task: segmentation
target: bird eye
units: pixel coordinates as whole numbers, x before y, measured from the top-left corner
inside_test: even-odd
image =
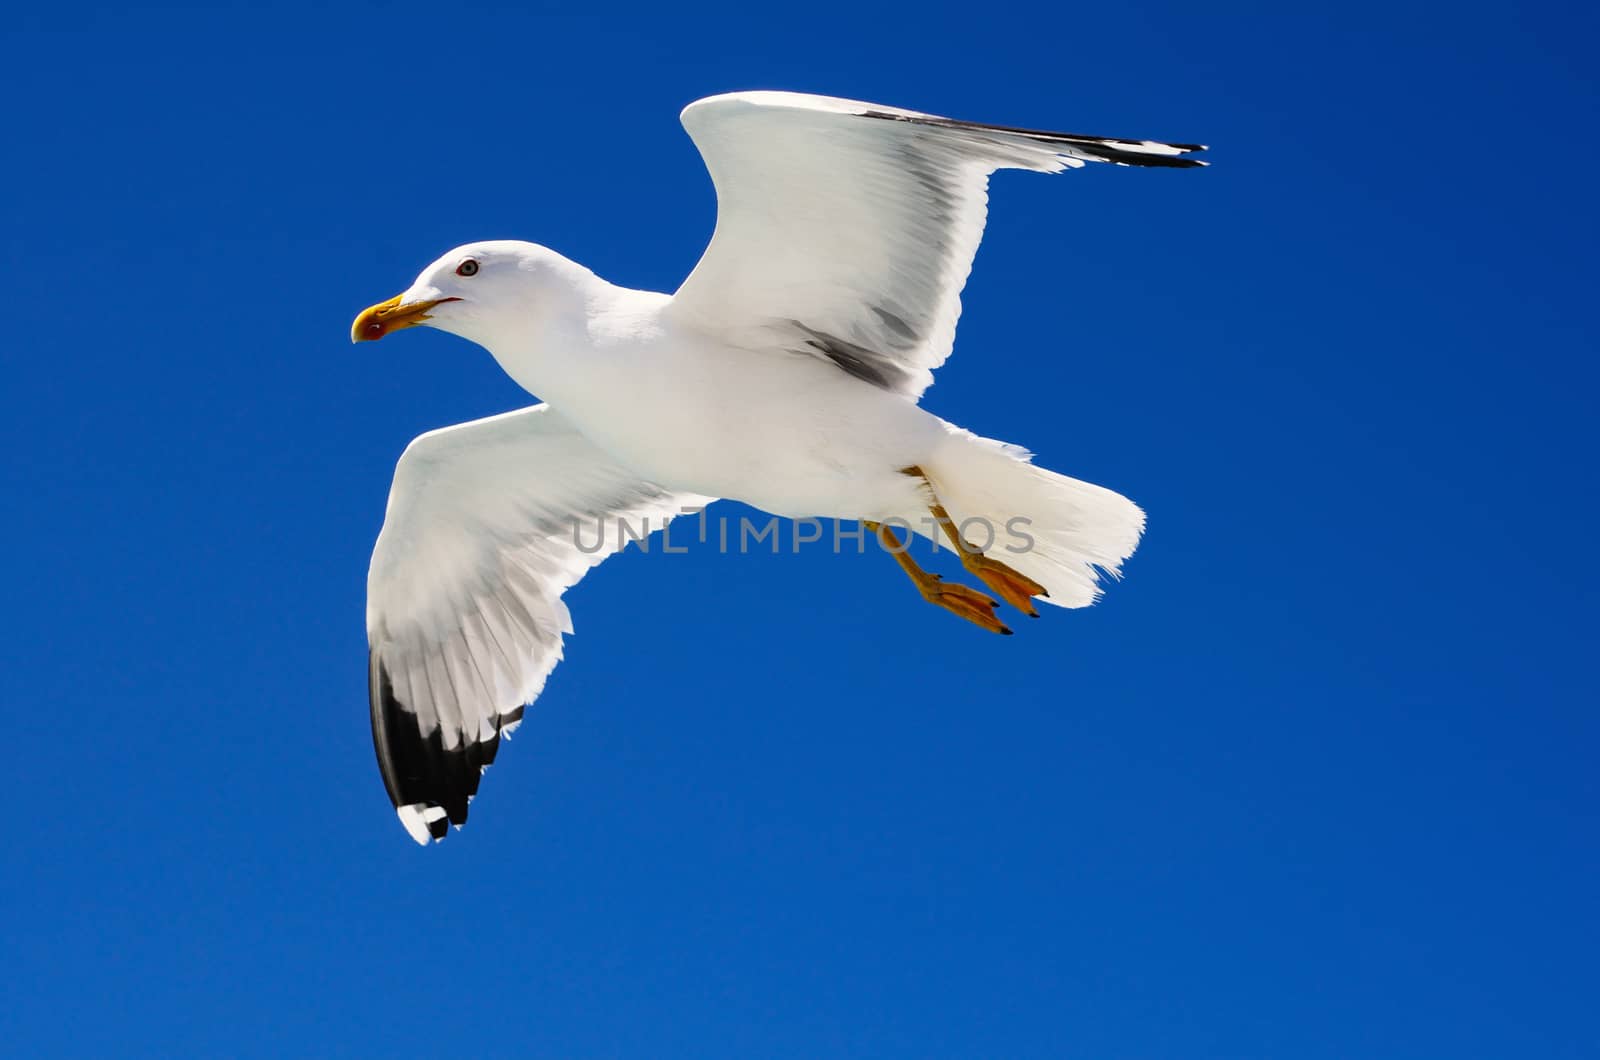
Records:
[[[464,260],[460,263],[455,271],[457,275],[464,277],[470,277],[476,275],[479,270],[479,263],[473,259],[469,258]]]

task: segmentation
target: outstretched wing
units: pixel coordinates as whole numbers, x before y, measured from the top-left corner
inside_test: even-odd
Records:
[[[988,176],[999,167],[1054,172],[1091,162],[1188,168],[1205,163],[1183,156],[1203,146],[1053,133],[971,123],[855,101],[781,92],[748,92],[710,97],[688,105],[680,117],[710,171],[719,200],[715,233],[701,260],[676,294],[671,313],[736,345],[784,349],[826,358],[857,378],[915,399],[951,351],[963,288],[985,225]]]
[[[662,528],[676,513],[708,503],[707,498],[667,492],[636,478],[592,445],[547,406],[541,405],[424,434],[411,443],[399,461],[368,579],[369,694],[374,745],[386,788],[404,827],[421,844],[444,836],[450,823],[462,825],[484,769],[496,758],[500,736],[512,731],[562,655],[562,634],[572,630],[562,593],[631,538]]]

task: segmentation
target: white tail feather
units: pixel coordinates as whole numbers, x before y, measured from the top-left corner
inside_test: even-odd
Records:
[[[1090,606],[1100,595],[1099,573],[1118,577],[1121,563],[1135,551],[1146,522],[1143,510],[1116,492],[1035,466],[1026,450],[952,427],[932,460],[922,466],[936,494],[958,525],[965,524],[969,542],[1046,587],[1049,603],[1065,607]],[[926,535],[928,528],[921,513],[910,522]]]

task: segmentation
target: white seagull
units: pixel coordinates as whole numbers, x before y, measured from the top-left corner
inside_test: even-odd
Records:
[[[863,102],[782,92],[740,92],[698,100],[680,114],[714,181],[719,213],[709,248],[674,295],[621,288],[543,246],[513,240],[465,244],[431,263],[404,293],[360,313],[351,330],[357,342],[423,323],[483,345],[512,379],[547,403],[422,434],[401,455],[369,571],[367,616],[371,725],[382,778],[406,832],[423,845],[465,822],[482,774],[558,662],[571,621],[561,594],[630,538],[618,522],[659,529],[674,515],[729,497],[782,517],[861,520],[894,555],[923,597],[988,630],[1007,634],[991,597],[924,571],[908,555],[894,527],[950,538],[964,568],[1010,605],[1035,618],[1034,598],[1078,608],[1096,600],[1098,572],[1114,574],[1135,549],[1146,521],[1140,507],[1113,491],[1033,466],[1025,449],[972,434],[918,407],[921,395],[951,351],[963,288],[985,225],[988,175],[1003,167],[1053,173],[1089,162],[1192,168],[1201,146],[1045,132],[965,122]],[[1002,561],[992,554],[995,528],[1024,527]]]

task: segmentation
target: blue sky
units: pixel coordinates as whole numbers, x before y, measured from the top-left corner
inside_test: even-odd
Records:
[[[10,161],[0,176],[6,270],[0,552],[9,616],[0,647],[11,800],[0,874],[6,921],[0,1035],[18,1053],[633,1056],[1555,1057],[1595,1054],[1596,943],[1594,434],[1594,11],[1387,4],[1302,9],[1105,4],[1040,10],[844,8],[587,18],[497,8],[12,12],[0,48]],[[712,190],[675,114],[694,97],[751,86],[829,92],[993,122],[1212,143],[1211,170],[1001,174],[953,356],[926,401],[940,415],[1034,449],[1045,465],[1119,489],[1150,512],[1146,542],[1102,603],[991,638],[920,602],[881,555],[628,555],[609,562],[570,595],[579,635],[458,835],[422,851],[395,824],[372,758],[365,700],[363,581],[395,458],[420,431],[529,403],[478,348],[433,332],[352,348],[348,322],[450,246],[478,238],[533,238],[629,285],[671,290],[696,260],[713,223]]]

